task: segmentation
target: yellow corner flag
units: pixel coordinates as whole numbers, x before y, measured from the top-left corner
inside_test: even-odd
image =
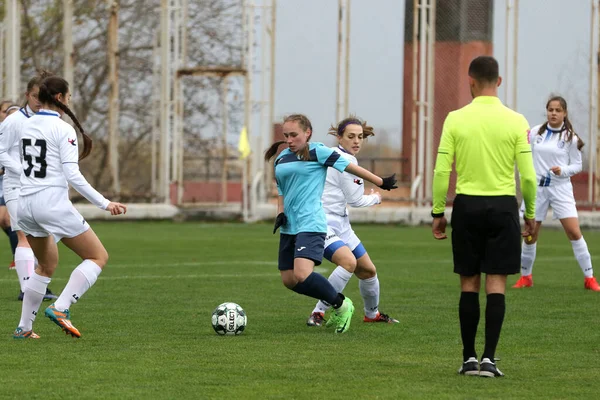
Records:
[[[249,141],[246,127],[244,126],[240,134],[238,146],[238,150],[240,154],[239,158],[241,159],[245,159],[250,155],[251,151],[251,149]]]

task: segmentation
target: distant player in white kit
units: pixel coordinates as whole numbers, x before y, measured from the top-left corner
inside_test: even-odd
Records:
[[[27,85],[25,95],[26,101],[22,108],[6,117],[0,126],[0,164],[5,167],[5,173],[3,177],[4,198],[9,215],[12,230],[16,232],[18,241],[14,254],[15,267],[20,285],[20,293],[17,300],[22,300],[25,285],[34,269],[35,260],[34,255],[24,234],[17,223],[18,201],[20,186],[20,177],[22,172],[21,163],[21,136],[24,123],[39,110],[40,105],[38,101],[39,82],[51,74],[42,70],[39,75],[30,79]],[[58,298],[48,290],[45,296],[45,300],[52,300]]]
[[[512,288],[523,288],[533,286],[532,270],[536,255],[536,244],[542,223],[546,217],[549,206],[553,211],[553,219],[559,219],[572,246],[575,257],[584,274],[584,289],[600,292],[600,286],[594,277],[591,259],[587,244],[582,235],[579,224],[577,211],[570,177],[582,171],[582,161],[581,148],[585,145],[575,133],[568,117],[566,100],[559,96],[553,96],[548,100],[546,107],[548,121],[530,129],[529,136],[538,183],[536,205],[536,224],[534,234],[525,239],[522,247],[521,264],[521,277]]]
[[[38,267],[25,286],[21,319],[13,335],[14,339],[39,338],[31,329],[44,294],[58,263],[58,250],[56,242],[61,241],[81,258],[82,262],[75,268],[59,298],[45,310],[45,314],[64,331],[74,337],[81,337],[80,331],[71,324],[69,309],[96,281],[108,259],[108,254],[101,242],[85,220],[73,206],[68,196],[69,184],[90,202],[114,215],[127,212],[125,205],[107,200],[86,181],[79,169],[78,161],[89,155],[92,147],[91,139],[86,135],[78,120],[69,108],[71,94],[67,82],[60,77],[53,76],[43,79],[39,86],[39,100],[42,108],[24,124],[21,141],[23,158],[18,216],[18,223],[25,233],[38,262]],[[79,156],[77,135],[73,127],[60,118],[66,112],[82,134],[84,144],[82,154]]]
[[[327,221],[327,234],[325,244],[324,257],[337,266],[330,276],[329,281],[338,292],[342,292],[354,273],[359,280],[360,293],[363,298],[365,315],[363,322],[373,322],[396,323],[399,321],[378,311],[379,304],[380,286],[375,267],[364,247],[350,225],[347,206],[356,207],[368,207],[381,203],[381,194],[372,190],[371,194],[365,195],[364,190],[363,180],[347,172],[343,173],[329,168],[322,199]],[[374,135],[373,128],[359,118],[352,116],[343,120],[336,126],[331,127],[329,133],[337,137],[339,144],[334,150],[353,164],[359,165],[355,156],[360,150],[366,137]],[[319,300],[307,322],[307,326],[321,326],[324,321],[324,314],[330,306]]]

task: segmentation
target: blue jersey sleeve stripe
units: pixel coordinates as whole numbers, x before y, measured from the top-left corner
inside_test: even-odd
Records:
[[[346,168],[350,163],[350,161],[343,157],[339,157],[339,159],[334,163],[333,168],[341,172],[344,172]]]
[[[334,166],[334,165],[338,160],[340,158],[340,154],[334,151],[331,154],[326,160],[324,164],[325,166],[330,167]]]

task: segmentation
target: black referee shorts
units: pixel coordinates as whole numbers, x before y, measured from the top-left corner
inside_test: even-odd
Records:
[[[521,256],[521,231],[516,196],[471,196],[458,194],[454,201],[451,220],[452,232],[452,243],[454,266],[454,272],[463,276],[472,276],[482,273],[508,275],[520,272]]]

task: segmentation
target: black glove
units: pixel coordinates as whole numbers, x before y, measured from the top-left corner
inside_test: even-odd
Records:
[[[279,213],[276,218],[273,231],[273,234],[275,234],[278,228],[282,226],[287,224],[287,219],[286,215],[282,212],[283,213]]]
[[[395,173],[393,175],[388,177],[382,178],[383,182],[381,186],[379,186],[381,189],[386,190],[396,189],[397,188],[396,183],[397,181],[395,177]]]

